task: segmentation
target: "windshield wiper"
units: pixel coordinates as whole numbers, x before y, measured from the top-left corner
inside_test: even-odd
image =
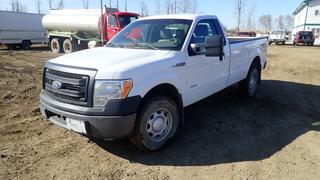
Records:
[[[158,48],[146,43],[139,43],[135,44],[135,46],[142,47],[144,47],[155,50],[159,50],[159,48]]]
[[[121,46],[118,44],[109,42],[109,43],[106,44],[107,47],[112,47],[123,48],[123,46]]]

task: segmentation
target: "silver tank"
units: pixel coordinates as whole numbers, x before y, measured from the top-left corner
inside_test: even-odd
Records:
[[[78,32],[99,32],[99,21],[101,14],[101,13],[100,9],[79,9],[75,10],[50,10],[49,14],[45,15],[42,20],[42,23],[45,28],[50,31],[55,30],[53,31]]]

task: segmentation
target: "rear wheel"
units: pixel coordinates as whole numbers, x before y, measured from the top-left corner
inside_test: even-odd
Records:
[[[179,122],[178,108],[175,102],[169,98],[165,96],[158,95],[150,98],[146,104],[143,107],[139,113],[135,127],[132,134],[129,137],[130,141],[136,146],[140,149],[147,151],[153,151],[158,150],[165,145],[167,141],[173,137],[177,130]]]
[[[255,96],[256,93],[259,87],[259,86],[261,79],[261,72],[259,67],[259,63],[254,63],[250,68],[250,69],[247,76],[245,80],[241,81],[239,85],[244,95],[248,97],[252,97]]]
[[[50,43],[50,45],[52,52],[58,54],[58,53],[62,53],[62,45],[61,40],[57,38],[53,38]]]
[[[77,47],[76,49],[77,46],[70,40],[72,39],[65,39],[63,43],[63,49],[66,54],[71,53],[75,51],[76,51]]]
[[[29,50],[31,46],[31,42],[27,40],[23,40],[21,44],[21,49],[25,50]]]

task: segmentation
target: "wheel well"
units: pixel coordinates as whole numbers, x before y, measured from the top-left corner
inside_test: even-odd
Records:
[[[183,101],[181,95],[175,86],[171,85],[173,84],[164,83],[164,84],[157,85],[147,92],[147,94],[143,97],[142,102],[140,106],[139,111],[148,100],[154,95],[162,95],[166,96],[170,98],[177,104],[179,113],[179,116],[182,123],[180,124],[184,124],[184,116],[183,105]]]
[[[251,67],[254,65],[258,65],[259,71],[261,71],[261,60],[259,56],[256,56],[253,61],[251,65]]]
[[[178,91],[173,85],[169,84],[161,84],[154,87],[150,90],[148,92],[143,98],[143,102],[144,101],[148,100],[151,96],[156,95],[162,95],[166,96],[170,98],[178,104],[180,96]]]
[[[261,60],[259,56],[255,57],[250,67],[250,70],[252,66],[257,66],[259,71],[259,85],[261,82]]]

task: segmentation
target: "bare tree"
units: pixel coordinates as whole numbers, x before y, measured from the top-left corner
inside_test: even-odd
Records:
[[[192,2],[189,0],[182,0],[178,3],[180,4],[179,8],[182,13],[188,13],[192,7]]]
[[[263,30],[270,32],[272,29],[272,19],[271,15],[262,15],[259,19],[259,20],[260,25],[265,29]]]
[[[125,12],[127,12],[127,0],[125,0]]]
[[[89,0],[82,0],[83,4],[83,6],[85,9],[89,9]]]
[[[11,0],[11,7],[13,12],[26,12],[27,10],[25,5],[23,4],[18,0]]]
[[[50,11],[52,8],[52,0],[48,0]]]
[[[150,15],[149,14],[148,8],[146,2],[145,4],[144,0],[141,0],[140,5],[140,15],[143,17]]]
[[[59,4],[57,9],[63,9],[64,7],[64,0],[60,0]]]
[[[172,5],[172,1],[170,0],[165,0],[164,2],[165,10],[166,14],[171,14],[172,10],[171,11]]]
[[[284,18],[284,23],[285,31],[289,31],[292,30],[294,23],[294,18],[290,15],[286,15]]]
[[[240,31],[240,27],[242,18],[242,14],[243,15],[245,10],[246,0],[236,0],[236,8],[235,6],[236,14],[237,25],[237,29],[238,33]]]
[[[192,7],[192,13],[196,13],[197,11],[198,5],[197,0],[193,0]]]
[[[285,16],[281,15],[277,18],[276,22],[277,20],[277,25],[279,30],[285,30],[284,17]]]
[[[36,1],[36,6],[38,14],[41,14],[41,1],[39,0]]]
[[[155,0],[155,13],[159,15],[161,14],[161,11],[160,0]]]
[[[253,17],[255,13],[256,5],[255,3],[253,6],[248,9],[248,13],[247,18],[246,26],[248,30],[254,30],[255,28],[255,19],[254,21]]]

